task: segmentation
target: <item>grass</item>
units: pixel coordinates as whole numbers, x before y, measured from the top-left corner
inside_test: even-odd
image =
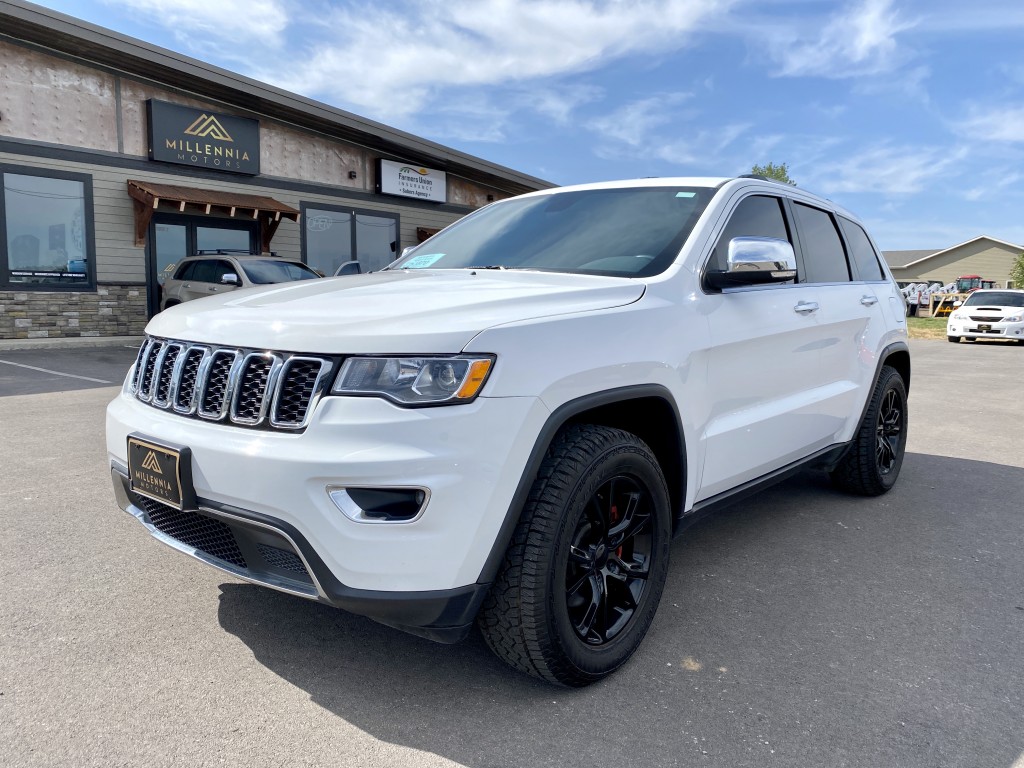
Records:
[[[930,339],[941,340],[946,338],[947,317],[941,317],[933,318],[907,317],[909,338],[920,339]]]

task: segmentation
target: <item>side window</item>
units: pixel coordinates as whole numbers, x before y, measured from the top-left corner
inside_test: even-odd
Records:
[[[208,282],[221,283],[223,276],[230,273],[237,274],[238,271],[230,262],[221,260],[213,261],[213,279]]]
[[[832,216],[825,211],[794,202],[793,208],[803,252],[805,270],[800,282],[811,283],[846,282],[850,280],[850,274],[842,241]]]
[[[728,244],[735,237],[771,237],[792,242],[789,234],[779,198],[764,196],[752,196],[742,200],[732,214],[718,241],[708,265],[708,269],[724,271],[727,266]]]
[[[861,227],[855,223],[839,216],[840,224],[850,247],[852,260],[856,266],[860,280],[869,281],[879,281],[885,279],[884,273],[879,263],[878,257],[867,235]]]
[[[217,262],[213,260],[202,260],[196,262],[190,279],[199,282],[219,282],[219,277],[216,276],[217,272]]]
[[[190,262],[186,262],[179,267],[175,273],[173,279],[178,280],[190,280],[194,278],[195,270],[197,262],[194,261]]]

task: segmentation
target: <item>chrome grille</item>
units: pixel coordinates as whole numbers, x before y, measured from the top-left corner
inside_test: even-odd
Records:
[[[328,374],[335,368],[333,359],[264,351],[214,347],[177,341],[150,338],[141,347],[130,389],[136,398],[154,407],[210,421],[222,421],[249,427],[263,426],[287,430],[298,430],[304,428],[315,404],[329,383]]]
[[[174,370],[174,365],[177,358],[184,349],[184,345],[180,344],[168,344],[164,346],[163,351],[154,368],[155,392],[152,398],[153,404],[162,407],[166,407],[169,401],[169,397]]]
[[[281,385],[275,397],[271,420],[274,426],[291,427],[305,423],[310,404],[323,376],[322,361],[316,358],[294,357],[285,363],[280,377]]]
[[[196,390],[197,379],[201,364],[209,350],[203,347],[191,347],[184,353],[182,366],[181,366],[173,403],[175,411],[192,414],[195,410],[194,398]]]
[[[221,419],[225,414],[232,369],[239,356],[237,351],[218,350],[212,354],[205,371],[199,396],[198,412],[201,417],[212,419]]]

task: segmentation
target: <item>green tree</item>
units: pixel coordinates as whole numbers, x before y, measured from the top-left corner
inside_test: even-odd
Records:
[[[1010,270],[1009,279],[1012,280],[1015,288],[1024,288],[1024,253],[1022,253],[1016,260]]]
[[[764,165],[753,165],[750,173],[762,176],[793,186],[797,186],[796,182],[790,178],[788,171],[788,163],[783,163],[777,164],[769,162]]]

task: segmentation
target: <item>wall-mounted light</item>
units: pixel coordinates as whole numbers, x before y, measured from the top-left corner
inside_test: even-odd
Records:
[[[351,179],[356,179],[357,177],[357,172],[354,170],[350,170],[348,173],[348,178]]]

